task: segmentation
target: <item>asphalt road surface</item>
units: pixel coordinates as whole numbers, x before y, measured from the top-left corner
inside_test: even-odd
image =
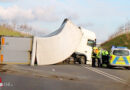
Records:
[[[38,67],[39,69],[42,68],[48,70],[51,68],[53,68],[56,73],[56,71],[59,72],[68,73],[72,75],[73,76],[77,76],[80,78],[76,79],[66,79],[54,77],[52,78],[39,77],[31,75],[31,72],[30,75],[22,74],[4,73],[0,73],[0,76],[2,80],[2,82],[4,86],[0,88],[0,90],[130,90],[130,70],[127,70],[123,68],[116,68],[112,69],[102,68],[92,68],[91,66],[85,65],[52,65],[52,66]]]

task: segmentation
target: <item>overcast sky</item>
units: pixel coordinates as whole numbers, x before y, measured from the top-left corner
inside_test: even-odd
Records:
[[[68,18],[72,20],[72,22],[78,25],[95,32],[98,40],[98,42],[102,42],[106,40],[110,35],[116,31],[119,26],[130,20],[130,0],[0,0],[0,22],[14,22],[20,24],[24,23],[32,26],[35,27],[42,32],[51,32],[59,28],[64,18]]]

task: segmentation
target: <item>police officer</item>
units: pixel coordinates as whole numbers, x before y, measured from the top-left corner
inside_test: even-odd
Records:
[[[106,59],[105,54],[105,50],[102,50],[102,64],[104,64]]]
[[[102,65],[101,56],[101,52],[102,54],[101,48],[98,48],[97,56],[98,62],[98,67],[101,67]]]
[[[108,59],[109,61],[109,54],[107,50],[102,50],[102,64],[108,64],[109,63]]]
[[[106,49],[105,52],[105,56],[107,67],[109,63],[109,53]]]
[[[93,67],[97,66],[95,65],[97,56],[97,47],[95,47],[93,48],[92,57],[92,67]]]

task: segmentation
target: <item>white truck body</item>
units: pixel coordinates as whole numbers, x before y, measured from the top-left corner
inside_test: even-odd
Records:
[[[34,65],[35,61],[36,60],[37,60],[37,64],[40,65],[47,65],[59,63],[63,61],[69,57],[74,53],[76,49],[79,45],[82,37],[82,33],[80,29],[69,20],[66,19],[63,23],[59,29],[54,32],[50,34],[45,37],[34,37],[33,44],[32,56],[31,65]]]
[[[82,38],[80,44],[75,52],[77,54],[81,54],[86,56],[87,60],[87,64],[91,64],[92,60],[91,61],[92,51],[92,47],[96,42],[96,37],[95,33],[89,30],[87,30],[83,28],[81,28],[82,34]]]

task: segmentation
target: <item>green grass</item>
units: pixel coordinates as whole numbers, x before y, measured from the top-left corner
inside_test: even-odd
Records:
[[[130,33],[126,33],[128,34],[124,34],[116,37],[112,39],[101,44],[101,46],[102,48],[107,50],[110,51],[110,50],[113,45],[117,46],[121,46],[126,47],[130,49]]]
[[[9,36],[22,37],[33,37],[30,35],[24,34],[19,32],[12,29],[7,28],[3,26],[0,26],[0,36]]]

